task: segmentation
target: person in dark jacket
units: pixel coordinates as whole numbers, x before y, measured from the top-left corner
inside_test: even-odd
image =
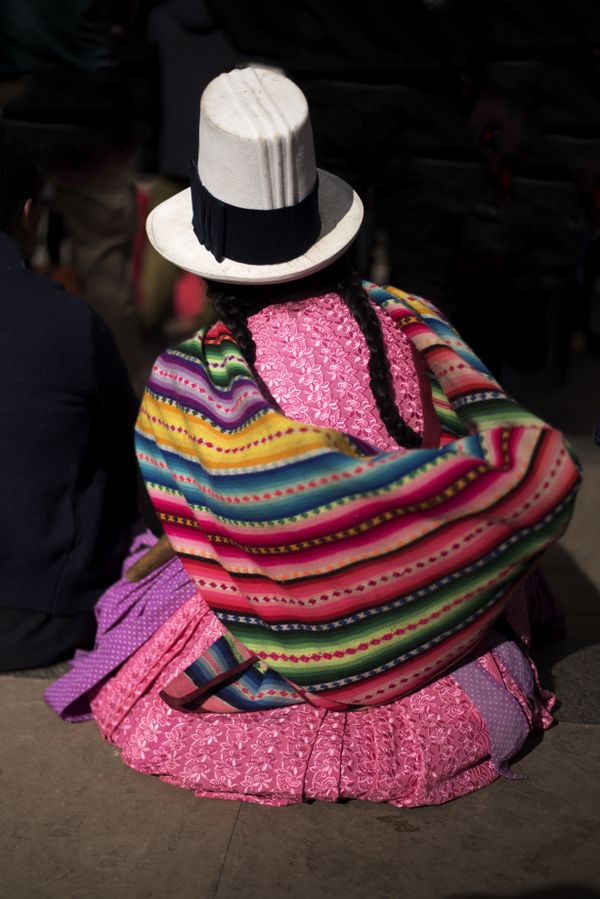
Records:
[[[25,152],[0,131],[0,398],[3,425],[0,443],[0,671],[46,666],[71,656],[75,648],[93,646],[95,623],[93,609],[98,597],[118,576],[137,515],[137,487],[133,432],[137,404],[111,332],[89,305],[27,267],[25,262],[33,246],[39,217],[37,171]]]
[[[6,129],[29,147],[43,175],[53,224],[52,263],[61,267],[60,236],[68,236],[69,264],[78,283],[77,291],[109,325],[135,388],[141,395],[152,362],[140,332],[131,274],[133,246],[137,225],[135,166],[136,151],[153,115],[151,56],[133,21],[135,2],[105,0],[62,0],[58,5],[50,0],[0,0],[0,112]]]

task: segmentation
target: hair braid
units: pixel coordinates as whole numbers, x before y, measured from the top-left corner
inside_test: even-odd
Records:
[[[219,318],[231,332],[234,338],[239,345],[243,355],[252,368],[256,358],[256,347],[251,333],[247,323],[248,311],[235,293],[227,291],[224,286],[220,289],[215,289],[215,285],[211,285],[210,299]]]
[[[361,280],[355,273],[343,279],[336,289],[355,319],[365,339],[369,352],[369,364],[370,386],[381,418],[389,434],[398,444],[408,447],[416,447],[421,445],[421,438],[401,417],[395,403],[392,390],[392,381],[388,358],[379,321],[375,311],[362,287]]]

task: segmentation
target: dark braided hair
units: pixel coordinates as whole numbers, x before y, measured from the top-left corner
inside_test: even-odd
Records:
[[[359,326],[369,350],[369,365],[370,387],[376,402],[380,416],[390,436],[400,445],[407,447],[416,447],[421,445],[421,437],[402,419],[393,398],[391,373],[380,324],[377,315],[362,286],[361,280],[355,273],[338,282],[337,291]]]
[[[256,359],[256,347],[247,323],[247,319],[264,307],[278,303],[305,298],[328,292],[337,292],[355,319],[365,339],[369,352],[369,366],[370,386],[381,418],[390,436],[400,445],[407,447],[421,446],[421,439],[400,416],[393,397],[391,372],[378,317],[363,288],[359,277],[351,268],[345,256],[324,270],[296,282],[272,285],[233,285],[229,288],[226,283],[208,282],[208,293],[213,306],[220,319],[228,328],[238,343],[247,362],[253,367]]]

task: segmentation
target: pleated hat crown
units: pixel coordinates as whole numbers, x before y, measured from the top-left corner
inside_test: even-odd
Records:
[[[314,187],[317,179],[313,138],[307,101],[300,89],[290,79],[270,70],[251,67],[220,75],[211,82],[202,96],[199,132],[198,174],[206,189],[215,197],[235,207],[259,210],[272,210],[296,205],[306,197]]]
[[[316,167],[313,137],[307,101],[299,87],[281,73],[262,67],[250,67],[221,74],[206,87],[201,99],[198,160],[190,163],[190,188],[158,205],[147,218],[147,232],[152,245],[164,256],[185,269],[214,280],[242,283],[274,283],[297,279],[325,267],[344,252],[359,231],[364,207],[355,192],[341,179]]]

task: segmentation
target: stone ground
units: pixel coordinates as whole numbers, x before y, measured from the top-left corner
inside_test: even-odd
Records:
[[[491,787],[441,807],[405,810],[358,801],[334,805],[319,803],[276,809],[241,803],[201,799],[124,767],[115,749],[100,740],[93,722],[73,726],[60,722],[43,703],[42,692],[55,671],[41,670],[0,677],[0,784],[3,813],[0,823],[0,898],[5,899],[190,899],[242,897],[249,899],[338,899],[502,899],[584,899],[600,896],[600,560],[598,517],[600,506],[600,450],[591,444],[591,431],[600,396],[600,360],[576,353],[567,387],[533,396],[528,404],[568,433],[584,465],[586,479],[570,531],[548,557],[544,567],[566,611],[567,635],[536,647],[544,682],[559,694],[557,726],[529,743],[512,769],[529,777],[521,781],[498,780]]]

